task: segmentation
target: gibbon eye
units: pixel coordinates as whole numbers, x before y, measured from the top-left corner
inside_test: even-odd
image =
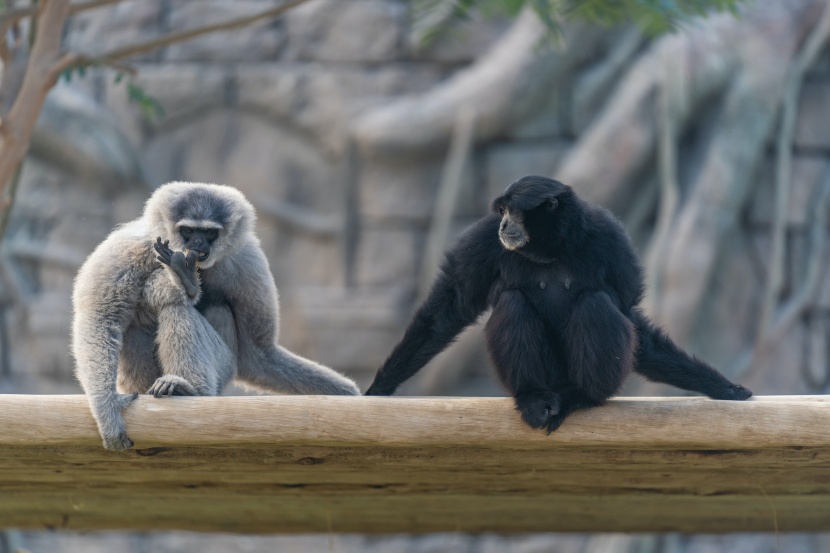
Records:
[[[558,205],[558,200],[555,198],[551,198],[546,201],[546,207],[550,210],[555,210]]]
[[[504,206],[501,206],[497,209],[499,210],[499,214],[503,216],[505,214],[505,210],[506,211]]]
[[[183,226],[179,228],[179,230],[183,237],[188,237],[193,233],[193,229],[189,227]]]
[[[213,228],[205,230],[205,234],[206,238],[210,241],[214,241],[217,238],[218,234],[218,229]]]

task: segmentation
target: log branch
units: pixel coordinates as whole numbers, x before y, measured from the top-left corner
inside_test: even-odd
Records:
[[[447,159],[444,166],[430,226],[428,233],[419,282],[418,301],[422,301],[427,295],[447,245],[451,222],[456,212],[456,208],[463,183],[463,173],[469,159],[475,131],[476,112],[470,107],[464,107],[457,116]]]
[[[54,84],[56,75],[53,71],[60,52],[63,30],[68,16],[70,6],[68,0],[45,0],[38,5],[40,10],[37,17],[39,31],[32,47],[26,71],[19,91],[7,115],[3,120],[0,130],[0,190],[4,193],[12,178],[25,157],[36,121],[49,90]]]
[[[675,114],[675,124],[679,135],[704,100],[727,88],[730,81],[740,70],[742,52],[734,45],[743,43],[745,36],[760,32],[777,13],[763,17],[754,12],[745,20],[726,15],[713,15],[704,26],[665,36],[654,42],[627,72],[614,92],[609,96],[610,101],[589,126],[557,170],[557,178],[574,187],[588,200],[602,204],[617,212],[626,212],[638,196],[637,190],[641,183],[637,178],[653,160],[659,139],[659,127],[654,105],[665,77],[663,69],[665,59],[684,67],[687,99],[679,107],[686,108]]]
[[[496,44],[468,68],[424,94],[401,99],[368,111],[355,119],[352,124],[352,133],[362,153],[372,155],[411,155],[417,152],[443,152],[448,147],[457,115],[463,106],[476,106],[477,118],[474,139],[480,141],[496,136],[510,127],[525,120],[549,97],[556,84],[581,63],[595,56],[603,35],[603,29],[575,24],[565,30],[567,49],[562,52],[540,47],[549,31],[531,10],[526,10]]]
[[[762,300],[760,317],[757,336],[762,337],[766,336],[775,316],[784,280],[785,266],[786,234],[792,171],[792,148],[800,94],[805,73],[814,62],[830,35],[830,6],[826,6],[818,23],[808,37],[803,48],[792,64],[788,75],[783,96],[781,122],[776,144],[775,207],[773,222],[770,267],[766,288]]]
[[[773,240],[770,269],[767,285],[762,299],[761,316],[754,345],[738,355],[729,373],[736,376],[747,373],[773,348],[792,326],[818,293],[824,268],[824,246],[828,204],[830,200],[830,167],[818,184],[814,194],[812,221],[809,242],[808,265],[804,280],[786,304],[779,305],[780,286],[783,281],[784,265],[784,242],[788,210],[789,180],[791,176],[791,162],[793,137],[801,87],[806,70],[813,63],[830,36],[830,6],[825,6],[818,23],[808,36],[804,46],[797,56],[788,75],[782,101],[781,126],[777,140],[777,162],[775,187],[776,207],[772,232]]]
[[[36,4],[24,7],[7,9],[0,13],[0,26],[16,23],[22,19],[37,15],[38,6]],[[85,11],[121,2],[122,0],[92,0],[92,1],[76,3],[70,5],[70,15],[81,13]]]
[[[296,230],[322,238],[332,238],[338,235],[343,227],[342,217],[320,213],[290,202],[258,196],[254,198],[254,203],[262,214]]]
[[[670,249],[664,260],[661,277],[664,285],[660,300],[662,318],[657,320],[680,344],[687,344],[696,325],[698,311],[708,290],[725,237],[734,230],[753,183],[752,177],[754,169],[763,155],[767,139],[772,130],[783,92],[789,63],[797,53],[803,39],[814,25],[818,3],[769,5],[754,18],[748,18],[739,37],[741,68],[732,78],[705,152],[699,172],[690,183],[688,198],[677,219]]]
[[[137,448],[120,453],[104,451],[85,396],[0,396],[0,518],[8,527],[82,530],[111,528],[208,530],[234,532],[353,532],[370,533],[596,531],[683,531],[823,530],[830,519],[830,410],[825,396],[753,398],[745,402],[712,401],[706,398],[631,398],[611,400],[606,406],[575,413],[552,435],[530,429],[520,419],[510,398],[370,398],[327,396],[211,397],[156,399],[142,395],[125,410],[125,421]]]
[[[806,258],[808,262],[803,281],[788,301],[777,308],[772,321],[768,326],[764,335],[756,337],[754,346],[747,349],[738,356],[728,374],[738,377],[750,371],[784,336],[804,312],[814,301],[821,287],[828,262],[824,253],[826,248],[826,231],[828,224],[828,212],[830,208],[830,166],[816,187],[811,204],[813,205]]]
[[[143,42],[115,49],[99,55],[85,55],[72,52],[65,54],[56,67],[58,73],[79,64],[83,59],[87,63],[99,63],[103,65],[110,65],[130,57],[143,53],[208,34],[223,31],[227,31],[247,26],[260,21],[280,17],[293,8],[310,0],[289,0],[278,7],[269,9],[253,15],[183,31],[172,33]]]
[[[658,91],[657,115],[658,123],[658,180],[660,188],[660,199],[654,235],[646,257],[646,270],[648,289],[643,307],[650,316],[655,317],[656,307],[655,300],[661,292],[661,283],[659,267],[668,246],[671,232],[680,201],[680,185],[678,181],[677,152],[678,146],[677,125],[679,117],[689,109],[682,91],[686,89],[685,76],[686,69],[680,60],[664,57],[662,61],[663,78]]]

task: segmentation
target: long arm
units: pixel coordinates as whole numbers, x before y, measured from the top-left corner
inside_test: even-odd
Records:
[[[131,266],[127,263],[131,255],[130,245],[115,238],[103,243],[90,257],[81,269],[77,278],[73,298],[74,315],[72,331],[72,348],[76,363],[76,375],[86,394],[105,447],[114,450],[122,450],[133,445],[126,432],[121,412],[136,396],[136,394],[119,394],[116,389],[117,369],[125,331],[129,324],[142,289],[145,272],[141,267]]]
[[[498,240],[498,217],[488,216],[467,230],[448,253],[439,275],[424,303],[419,307],[403,337],[378,372],[366,395],[389,395],[395,392],[398,386],[413,375],[435,356],[448,346],[463,329],[474,322],[487,308],[488,294],[498,275],[497,257],[501,249]]]

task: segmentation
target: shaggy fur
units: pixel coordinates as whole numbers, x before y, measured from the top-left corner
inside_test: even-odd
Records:
[[[360,394],[355,384],[335,371],[300,357],[277,345],[278,327],[278,295],[268,264],[253,230],[255,217],[253,208],[238,190],[222,185],[175,182],[160,187],[147,202],[143,216],[114,230],[92,253],[81,268],[76,279],[73,297],[74,314],[72,347],[76,362],[76,375],[86,393],[106,449],[121,450],[133,445],[125,430],[121,412],[139,393],[151,392],[158,397],[173,395],[217,395],[234,376],[255,387],[296,394]],[[193,275],[183,274],[177,267],[157,261],[154,243],[161,236],[179,256],[187,244],[181,233],[182,225],[198,229],[218,229],[218,235],[210,246],[210,257],[192,267]],[[189,294],[182,280],[189,276],[199,288]]]
[[[643,295],[643,272],[621,224],[605,209],[585,203],[567,186],[551,179],[530,176],[515,181],[493,204],[493,212],[470,227],[450,250],[430,294],[417,311],[404,336],[379,371],[366,395],[388,395],[436,355],[489,307],[493,310],[485,330],[489,353],[504,386],[514,396],[517,409],[529,426],[554,431],[573,410],[600,405],[617,392],[632,368],[652,380],[702,393],[716,399],[742,400],[752,396],[750,391],[729,381],[716,370],[682,351],[636,307]]]

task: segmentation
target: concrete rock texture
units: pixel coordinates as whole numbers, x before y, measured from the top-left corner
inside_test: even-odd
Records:
[[[222,182],[239,187],[259,208],[258,230],[281,292],[285,320],[283,342],[304,354],[326,361],[366,382],[404,327],[413,306],[426,239],[445,160],[443,151],[393,157],[374,156],[354,161],[345,138],[349,122],[363,111],[407,95],[418,95],[448,80],[500,37],[509,21],[479,18],[425,48],[416,43],[407,3],[396,0],[319,0],[299,6],[282,19],[176,44],[137,58],[135,83],[164,106],[165,117],[149,119],[127,97],[125,87],[110,70],[99,68],[54,90],[39,124],[41,137],[78,135],[67,145],[85,152],[86,165],[64,160],[81,154],[34,146],[24,173],[7,245],[12,261],[4,282],[18,298],[8,312],[4,386],[20,390],[75,389],[66,346],[72,276],[79,262],[114,226],[138,214],[151,189],[171,179]],[[515,178],[528,173],[555,175],[558,163],[576,141],[568,107],[586,103],[573,95],[578,86],[562,84],[535,115],[474,148],[463,176],[454,232],[487,211],[490,200]],[[717,276],[692,346],[716,364],[725,363],[750,337],[756,302],[766,277],[773,194],[773,158],[760,165],[741,233],[729,246],[732,259]],[[72,18],[66,43],[94,53],[167,33],[257,13],[279,2],[211,2],[160,1],[122,3]],[[830,147],[822,127],[830,93],[824,55],[805,83],[798,123],[788,223],[793,246],[786,279],[791,288],[805,265],[802,252],[810,200],[823,175]],[[806,318],[821,329],[829,316],[830,284],[824,283],[816,311]],[[804,385],[792,376],[784,390],[758,383],[759,392],[795,391]],[[803,347],[784,346],[796,365],[804,358]],[[314,225],[304,226],[284,213],[292,209]],[[384,313],[367,317],[363,298],[374,298],[369,313]],[[450,392],[464,394],[464,382]],[[491,380],[490,393],[501,393]],[[623,33],[614,30],[607,41]],[[484,366],[479,376],[490,378]]]

